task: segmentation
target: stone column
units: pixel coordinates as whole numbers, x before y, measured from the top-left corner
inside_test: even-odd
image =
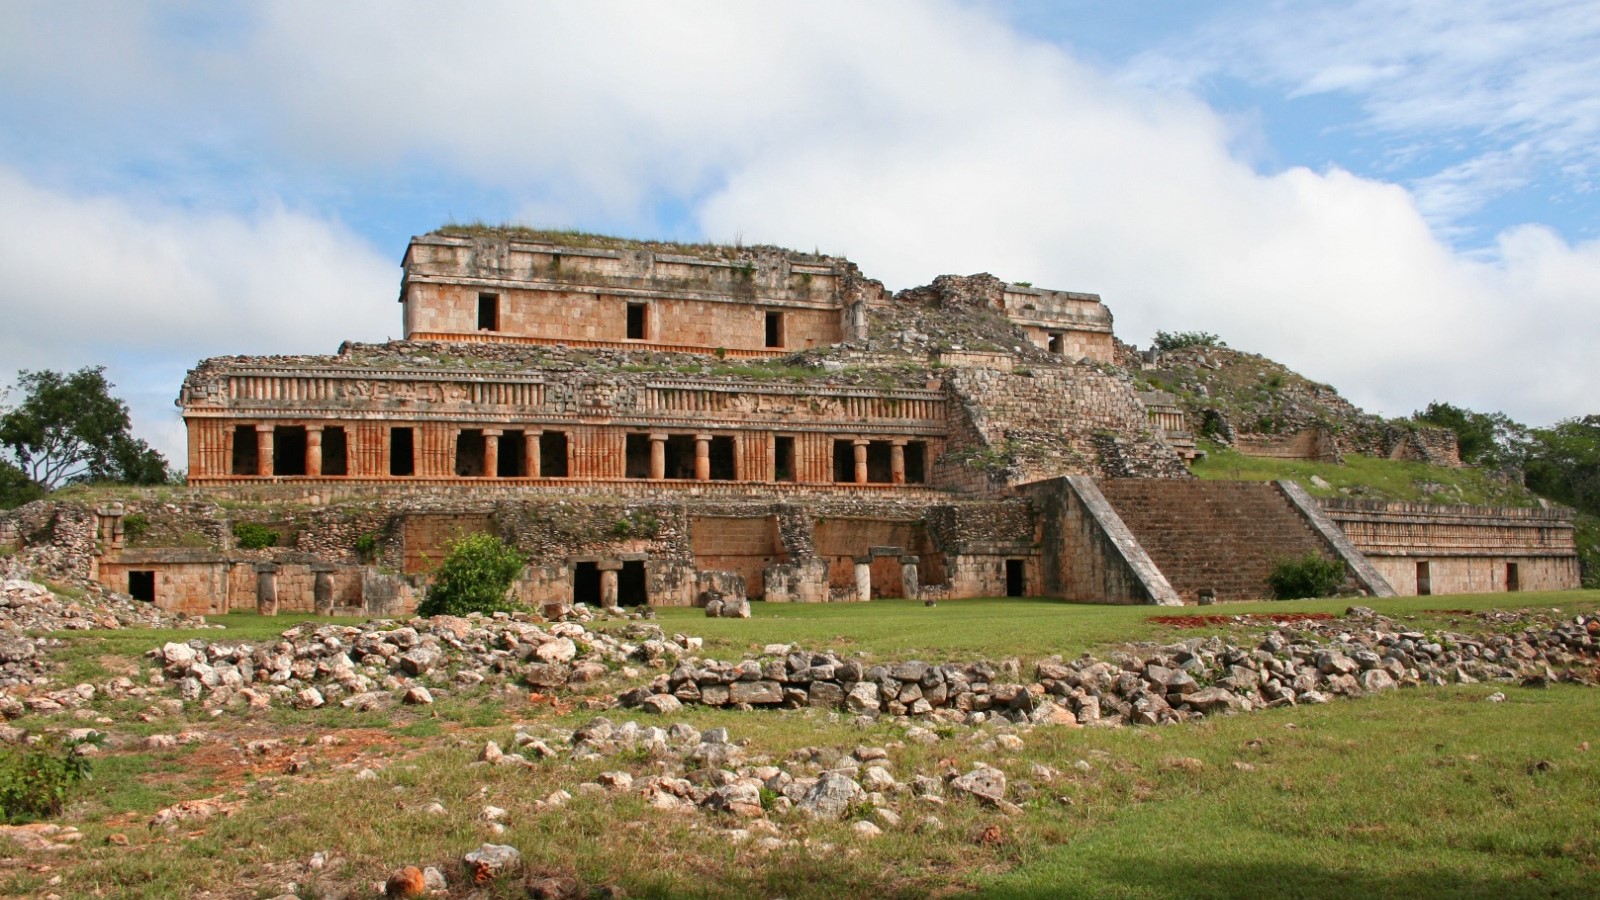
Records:
[[[325,563],[313,563],[310,568],[314,576],[314,608],[317,615],[328,616],[333,615],[334,601],[333,566]]]
[[[695,480],[700,481],[710,481],[710,462],[709,455],[711,434],[695,434],[696,443],[695,450]]]
[[[861,602],[869,602],[871,598],[871,557],[856,557],[854,568],[856,595],[856,599]]]
[[[320,476],[322,472],[322,447],[323,425],[307,425],[307,436],[305,470],[308,476]]]
[[[525,470],[527,477],[539,477],[541,468],[540,443],[542,431],[530,430],[524,430],[524,454]]]
[[[854,461],[854,483],[859,484],[866,484],[868,480],[868,441],[864,439],[857,439],[853,441]]]
[[[274,616],[278,615],[279,603],[277,592],[277,574],[280,568],[274,563],[256,563],[255,568],[257,575],[257,612],[261,615]]]
[[[258,461],[257,476],[269,476],[273,474],[273,439],[274,425],[256,424]]]
[[[667,435],[663,433],[650,433],[648,436],[650,443],[649,478],[653,480],[661,480],[666,478],[665,463],[665,450]]]
[[[484,472],[483,477],[490,478],[497,477],[499,461],[499,438],[503,432],[498,429],[484,429],[482,433],[484,438]]]
[[[600,577],[600,603],[603,608],[613,609],[617,608],[619,602],[618,598],[619,590],[618,582],[620,570],[623,564],[619,561],[602,561],[597,563]]]
[[[905,483],[905,458],[906,440],[894,440],[891,446],[891,484],[901,485]]]
[[[919,557],[911,555],[900,556],[902,581],[904,596],[909,599],[916,599],[920,589],[918,567]]]

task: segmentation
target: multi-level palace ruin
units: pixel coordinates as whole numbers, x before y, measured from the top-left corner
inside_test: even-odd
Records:
[[[772,602],[1035,595],[1094,602],[1160,603],[1262,596],[1273,559],[1312,552],[1346,561],[1350,588],[1374,594],[1576,587],[1571,520],[1560,512],[1321,504],[1291,484],[1199,483],[1187,474],[1195,427],[1173,396],[1139,388],[1099,296],[1004,283],[993,276],[948,277],[893,295],[846,259],[778,250],[645,243],[517,230],[472,229],[416,237],[406,252],[399,299],[406,339],[383,344],[345,343],[334,356],[224,357],[202,361],[182,385],[192,500],[109,505],[94,511],[92,562],[101,580],[167,607],[213,613],[269,599],[288,608],[402,610],[455,536],[490,530],[520,547],[532,561],[517,590],[531,603],[692,604],[709,586]],[[245,521],[271,533],[273,547],[245,547],[235,526]]]

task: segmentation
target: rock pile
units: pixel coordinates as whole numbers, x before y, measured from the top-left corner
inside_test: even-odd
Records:
[[[1031,683],[1019,683],[1017,661],[935,665],[917,661],[881,666],[774,644],[760,657],[735,663],[687,660],[649,685],[620,695],[621,704],[657,709],[679,703],[840,708],[863,715],[930,716],[972,724],[994,716],[1043,724],[1163,724],[1220,712],[1327,701],[1333,697],[1368,694],[1410,685],[1499,681],[1541,684],[1559,680],[1592,681],[1600,640],[1600,616],[1533,624],[1514,634],[1473,635],[1409,630],[1358,606],[1342,621],[1293,623],[1274,628],[1253,645],[1239,646],[1213,636],[1162,646],[1134,646],[1103,661],[1087,655],[1066,663],[1058,655],[1038,662]]]
[[[130,596],[109,590],[98,584],[83,584],[84,596],[81,600],[61,598],[44,585],[20,578],[9,578],[0,583],[0,630],[23,631],[45,631],[99,629],[116,629],[128,627],[205,627],[204,620],[160,610],[152,604],[136,601]]]
[[[300,708],[316,708],[335,701],[352,708],[372,709],[400,700],[419,704],[432,703],[432,690],[451,685],[467,687],[492,679],[519,680],[536,687],[548,688],[593,682],[608,674],[612,665],[634,661],[660,666],[700,647],[700,639],[677,635],[669,639],[654,623],[630,624],[617,635],[591,631],[571,622],[540,625],[526,616],[497,615],[492,618],[440,616],[406,621],[378,620],[358,625],[302,625],[285,631],[280,640],[266,644],[199,640],[169,643],[147,654],[159,662],[165,678],[176,681],[180,697],[212,707],[243,703],[262,708],[279,701]]]
[[[1008,798],[1007,777],[1000,769],[980,764],[964,774],[946,763],[937,777],[913,772],[896,776],[890,747],[858,747],[847,753],[828,747],[802,747],[780,761],[752,757],[721,727],[701,731],[683,721],[663,727],[597,717],[574,731],[516,732],[511,749],[503,750],[491,741],[478,756],[480,764],[534,766],[542,759],[565,758],[579,763],[620,756],[649,758],[652,772],[638,775],[622,770],[602,772],[593,779],[553,793],[535,805],[542,810],[563,806],[577,796],[640,796],[656,809],[721,813],[746,821],[793,813],[812,819],[839,820],[854,816],[872,827],[869,833],[857,826],[869,838],[886,827],[900,826],[906,802],[915,801],[930,809],[943,804],[946,798],[966,798],[1015,813],[1018,809]],[[931,742],[939,738],[914,726],[906,736],[915,740],[919,731]],[[1020,748],[1021,738],[1008,734]],[[768,850],[787,843],[776,840]]]

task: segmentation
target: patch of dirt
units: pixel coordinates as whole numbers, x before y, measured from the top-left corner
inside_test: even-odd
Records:
[[[1190,629],[1221,626],[1233,624],[1252,624],[1270,622],[1274,624],[1285,624],[1312,621],[1329,621],[1337,618],[1331,613],[1271,613],[1267,614],[1156,616],[1148,617],[1147,621],[1173,627]]]

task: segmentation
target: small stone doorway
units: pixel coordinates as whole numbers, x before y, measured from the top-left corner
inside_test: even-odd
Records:
[[[598,606],[601,600],[600,575],[597,563],[592,561],[575,563],[573,571],[573,603],[583,603],[593,606]]]
[[[648,592],[644,562],[640,560],[624,560],[618,575],[618,605],[623,607],[649,605]]]
[[[133,570],[128,572],[128,592],[135,600],[154,604],[156,598],[155,593],[155,572],[147,570]]]
[[[1005,563],[1006,597],[1022,597],[1026,595],[1025,561],[1020,559],[1008,559]]]
[[[1425,561],[1416,562],[1416,574],[1417,596],[1427,596],[1431,595],[1431,580],[1430,563]]]

